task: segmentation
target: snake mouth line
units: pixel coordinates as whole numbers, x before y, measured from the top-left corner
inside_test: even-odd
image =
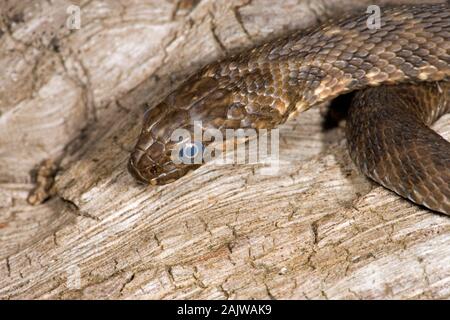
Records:
[[[138,183],[142,184],[146,184],[148,183],[147,179],[144,178],[141,173],[136,167],[136,165],[133,159],[133,157],[130,157],[127,168],[128,168],[129,173],[135,178]]]
[[[132,152],[127,165],[129,173],[135,178],[138,183],[153,186],[166,184],[175,181],[177,177],[183,176],[185,172],[189,171],[187,167],[183,168],[174,168],[170,171],[164,170],[164,168],[157,163],[152,158],[148,153],[149,148],[146,152],[140,147],[136,147],[134,151]],[[141,163],[146,160],[142,158],[145,157],[150,160],[151,163]]]
[[[148,149],[150,148],[145,148],[145,149],[140,146],[136,146],[134,150],[131,154],[128,163],[128,170],[133,177],[141,184],[147,184],[151,183],[152,179],[147,178],[143,173],[147,172],[151,172],[153,167],[157,164],[151,164],[143,169],[140,165],[140,163],[143,159],[143,157],[147,157],[150,159],[152,158],[148,156]]]

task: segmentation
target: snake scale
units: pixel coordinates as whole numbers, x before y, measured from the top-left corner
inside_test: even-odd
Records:
[[[364,174],[389,189],[418,204],[450,216],[450,143],[427,127],[440,116],[450,110],[450,31],[450,8],[448,4],[425,4],[420,5],[406,5],[382,8],[380,28],[369,28],[366,14],[352,14],[306,30],[296,31],[238,54],[207,65],[190,77],[160,103],[147,111],[140,136],[129,160],[128,169],[138,181],[155,185],[170,183],[196,168],[199,164],[177,164],[172,161],[171,152],[184,141],[170,141],[171,134],[178,128],[194,131],[193,121],[202,120],[202,131],[212,127],[221,130],[242,128],[271,129],[286,121],[292,113],[305,111],[311,107],[346,93],[354,91],[347,122],[347,139],[351,158]]]

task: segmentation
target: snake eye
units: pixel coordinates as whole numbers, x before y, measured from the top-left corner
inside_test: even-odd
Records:
[[[183,145],[179,152],[179,156],[182,161],[185,162],[191,163],[191,160],[195,158],[199,155],[200,152],[203,153],[204,147],[202,143],[198,141],[193,142],[193,143],[189,142]]]

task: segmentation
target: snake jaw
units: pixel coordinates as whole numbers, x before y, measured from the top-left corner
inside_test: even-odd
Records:
[[[168,175],[161,171],[164,171],[156,164],[148,166],[144,163],[149,162],[143,157],[149,157],[145,154],[141,156],[135,155],[139,152],[134,152],[132,153],[128,163],[128,170],[131,175],[136,179],[138,183],[147,184],[154,185],[152,186],[161,185],[166,183],[164,179]]]
[[[138,183],[145,184],[149,184],[153,186],[168,184],[180,178],[185,175],[195,167],[195,168],[199,166],[198,164],[184,164],[186,163],[176,164],[172,158],[172,150],[176,149],[178,144],[172,143],[166,144],[163,151],[155,155],[153,146],[161,143],[155,142],[149,145],[148,143],[140,143],[141,140],[139,140],[134,150],[131,154],[128,163],[128,172],[136,179]]]
[[[142,149],[137,145],[131,155],[128,162],[128,170],[131,175],[140,183],[145,184],[149,183],[150,177],[148,176],[147,172],[154,172],[153,165],[150,171],[147,169],[149,165],[148,164],[149,160],[152,161],[147,155],[147,151]]]
[[[129,160],[128,163],[128,167],[127,167],[129,172],[136,180],[138,182],[142,184],[147,183],[147,180],[142,176],[141,172],[137,169],[136,164],[134,159],[133,161],[133,155],[132,155]]]

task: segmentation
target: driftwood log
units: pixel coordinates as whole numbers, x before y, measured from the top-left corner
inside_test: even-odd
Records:
[[[136,184],[126,170],[126,162],[140,129],[145,102],[153,105],[190,73],[206,63],[295,28],[304,28],[352,9],[365,11],[368,5],[395,1],[310,0],[298,1],[241,0],[61,1],[4,1],[0,2],[0,202],[0,299],[77,299],[110,298],[169,299],[176,298],[201,299],[270,298],[282,299],[445,298],[450,297],[450,219],[421,208],[370,182],[357,171],[347,154],[342,124],[326,130],[323,125],[326,106],[311,110],[290,120],[280,130],[280,169],[276,175],[259,174],[260,165],[218,166],[210,163],[172,184],[160,187],[144,187]],[[30,205],[28,195],[45,176],[48,159],[60,162],[52,192],[44,188],[50,198],[41,204]],[[446,139],[450,138],[450,116],[445,116],[434,126]],[[76,9],[71,4],[80,5],[80,28],[76,28]]]

